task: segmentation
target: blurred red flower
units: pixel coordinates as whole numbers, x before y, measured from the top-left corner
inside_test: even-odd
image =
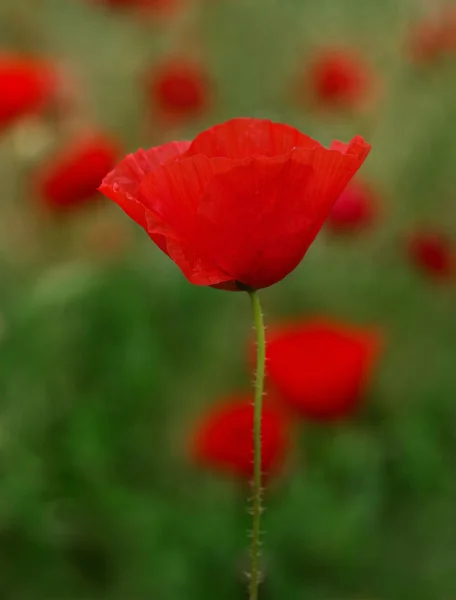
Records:
[[[445,56],[456,52],[456,8],[448,6],[439,12],[430,16],[417,25],[411,32],[409,43],[409,49],[412,60],[418,63],[431,63],[441,59]]]
[[[455,272],[455,253],[454,246],[450,240],[445,234],[432,231],[423,230],[413,233],[408,240],[408,254],[410,259],[415,266],[423,272],[435,278],[445,280],[452,277]]]
[[[39,169],[36,179],[40,196],[48,207],[57,210],[74,208],[89,200],[97,194],[99,186],[104,176],[113,168],[120,153],[119,145],[110,137],[102,133],[92,132],[72,140],[56,154],[52,156],[44,166]]]
[[[159,12],[166,12],[171,9],[174,9],[180,0],[92,0],[96,2],[115,8],[133,8],[148,9]]]
[[[447,10],[444,16],[444,31],[443,33],[444,45],[447,51],[451,53],[456,51],[456,9],[453,5],[453,7],[447,7]]]
[[[191,454],[195,461],[204,466],[225,472],[250,480],[253,474],[253,398],[249,395],[238,395],[223,400],[219,405],[210,408],[197,425],[192,440]],[[266,403],[262,413],[262,470],[266,479],[278,471],[283,466],[289,446],[289,432],[288,423],[282,412],[273,405]]]
[[[128,155],[104,180],[100,188],[104,194],[119,204],[126,213],[145,229],[151,238],[180,268],[190,282],[199,285],[213,285],[224,289],[259,288],[267,287],[281,280],[299,264],[322,225],[332,205],[367,157],[370,147],[359,135],[347,145],[335,141],[329,150],[292,127],[264,120],[247,118],[233,120],[211,128],[198,135],[193,142],[176,142]]]
[[[364,104],[372,95],[374,84],[371,69],[364,59],[352,51],[341,49],[327,49],[316,54],[309,65],[302,88],[302,94],[307,96],[310,91],[315,103],[320,106],[349,109],[357,108]]]
[[[168,59],[151,70],[146,76],[146,89],[152,105],[162,119],[177,119],[197,116],[205,111],[210,104],[211,86],[207,75],[200,64],[184,57]]]
[[[413,61],[419,63],[427,63],[432,62],[441,57],[443,48],[442,43],[442,31],[438,22],[429,20],[421,23],[411,31],[409,45],[409,51]]]
[[[353,180],[342,193],[332,208],[329,214],[326,222],[328,227],[335,232],[348,232],[352,233],[363,229],[371,225],[377,215],[377,198],[371,187],[367,183],[356,180]]]
[[[381,348],[381,339],[378,331],[356,327],[326,319],[314,319],[271,329],[268,336],[266,365],[270,383],[280,399],[295,412],[308,419],[331,420],[343,418],[351,415],[357,408],[362,398],[362,394],[370,378]]]
[[[6,53],[0,53],[0,131],[25,116],[36,114],[46,107],[55,97],[58,86],[58,77],[55,69],[49,62],[25,56]]]

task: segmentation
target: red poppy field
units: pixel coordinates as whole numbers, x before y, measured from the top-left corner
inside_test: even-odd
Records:
[[[451,600],[456,597],[456,125],[456,10],[451,2],[348,0],[121,0],[2,0],[0,16],[0,600]]]

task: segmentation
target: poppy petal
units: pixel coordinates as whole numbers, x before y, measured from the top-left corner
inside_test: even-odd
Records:
[[[329,150],[319,146],[311,150],[296,149],[290,155],[273,158],[257,157],[248,162],[216,175],[208,184],[205,197],[198,210],[197,226],[198,238],[204,246],[205,255],[233,278],[254,289],[270,286],[283,278],[299,264],[321,227],[331,207],[364,160],[369,150],[369,145],[356,140],[341,152]]]
[[[335,140],[331,143],[330,150],[340,151],[343,154],[347,154],[352,155],[356,157],[364,157],[363,160],[365,159],[370,151],[371,147],[368,143],[367,145],[365,141],[361,136],[357,135],[347,144],[338,140]]]
[[[211,159],[198,155],[191,158],[173,161],[145,177],[138,190],[138,199],[145,208],[146,228],[153,240],[158,235],[166,238],[166,252],[176,263],[190,282],[199,285],[214,285],[234,279],[205,256],[195,235],[195,222],[198,206],[205,192],[206,186],[215,174],[230,168],[232,162],[225,159]]]
[[[146,150],[141,149],[132,154],[128,154],[104,179],[99,189],[102,193],[115,202],[123,209],[126,214],[144,228],[147,226],[144,212],[145,208],[137,199],[138,190],[144,177],[168,161],[178,157],[187,150],[190,142],[183,141],[181,142],[173,142]]]
[[[290,153],[295,147],[306,148],[313,148],[320,147],[319,143],[290,126],[261,119],[237,118],[213,127],[199,134],[191,144],[186,154],[188,156],[202,154],[208,157],[224,157],[239,160],[250,158],[254,156],[275,156]]]

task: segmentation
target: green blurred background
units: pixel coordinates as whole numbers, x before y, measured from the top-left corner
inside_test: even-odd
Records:
[[[188,139],[205,126],[235,116],[260,116],[290,123],[325,143],[362,134],[374,147],[363,171],[381,196],[383,218],[373,230],[354,239],[333,239],[324,230],[299,268],[282,283],[262,293],[267,321],[325,313],[354,323],[379,325],[388,345],[360,416],[337,427],[301,426],[289,471],[271,490],[264,522],[266,577],[263,600],[452,600],[456,595],[456,319],[454,285],[435,285],[411,267],[404,252],[403,233],[423,222],[455,235],[456,59],[424,69],[408,62],[403,45],[411,27],[430,7],[419,0],[205,0],[166,18],[139,18],[133,13],[104,10],[84,0],[0,1],[0,40],[2,47],[54,56],[71,72],[85,96],[68,126],[74,130],[89,122],[115,134],[128,152],[174,138]],[[189,459],[187,445],[193,421],[222,395],[249,388],[251,376],[243,359],[252,321],[246,296],[190,286],[178,270],[116,206],[103,202],[57,220],[44,218],[30,186],[30,173],[41,157],[65,132],[60,125],[32,120],[0,137],[0,599],[11,600],[230,600],[247,597],[242,574],[248,527],[247,500],[234,483],[195,467]],[[382,83],[382,96],[373,110],[359,115],[322,113],[297,103],[291,90],[294,73],[316,47],[343,44],[362,51]],[[203,61],[215,83],[211,111],[170,131],[148,119],[141,74],[156,61],[175,52],[189,53]]]

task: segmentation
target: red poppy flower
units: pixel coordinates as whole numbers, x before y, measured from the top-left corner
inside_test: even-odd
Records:
[[[179,0],[93,0],[101,4],[105,4],[114,8],[133,8],[148,9],[159,12],[163,12],[175,8]]]
[[[147,76],[146,82],[148,95],[153,105],[162,117],[172,119],[197,116],[205,111],[208,107],[210,102],[211,88],[208,77],[199,63],[182,57],[167,60],[153,69]]]
[[[317,105],[346,108],[360,107],[373,92],[373,79],[370,69],[363,59],[350,51],[339,49],[330,49],[321,52],[314,57],[309,66],[303,92],[307,95],[309,88]]]
[[[91,133],[73,140],[48,161],[40,170],[37,176],[39,194],[50,208],[57,210],[71,208],[87,201],[97,194],[98,188],[104,176],[113,168],[119,155],[118,145],[108,136],[102,133]]]
[[[258,119],[235,119],[202,132],[193,142],[171,143],[127,156],[104,180],[99,190],[119,204],[124,211],[146,230],[151,238],[180,268],[189,281],[198,285],[212,285],[227,289],[268,287],[281,280],[299,264],[322,225],[334,202],[364,161],[371,147],[358,136],[347,145],[335,141],[329,150],[292,127]]]
[[[452,53],[456,51],[456,9],[453,7],[449,7],[446,12],[444,20],[445,24],[444,31],[444,44],[447,51]]]
[[[55,69],[48,62],[19,55],[0,53],[0,130],[12,124],[22,117],[38,113],[54,98],[57,90],[57,77]]]
[[[443,11],[428,18],[419,24],[412,31],[409,42],[411,57],[416,63],[427,63],[434,62],[456,51],[456,10],[452,7],[446,7]]]
[[[267,353],[267,369],[270,383],[284,403],[296,412],[309,419],[333,420],[348,416],[357,408],[370,377],[381,347],[380,337],[377,331],[359,328],[325,319],[316,319],[301,323],[291,324],[282,328],[273,329],[268,336]]]
[[[197,425],[192,442],[191,452],[194,459],[200,464],[250,480],[253,474],[253,398],[247,394],[228,398],[209,410]],[[262,470],[266,479],[279,470],[283,465],[289,445],[289,435],[288,424],[282,412],[270,404],[266,404],[263,408],[262,419]]]
[[[425,21],[412,30],[409,43],[411,57],[414,62],[421,63],[427,63],[432,62],[441,57],[443,48],[442,45],[442,31],[438,22],[432,21]]]
[[[412,263],[423,272],[435,278],[444,280],[452,277],[455,272],[455,254],[454,247],[449,238],[443,234],[437,232],[421,231],[413,234],[408,241],[408,253]]]
[[[160,13],[166,13],[173,12],[182,2],[182,0],[142,0],[144,4],[143,3],[143,8],[144,8],[153,12]]]
[[[372,224],[377,214],[376,202],[377,200],[372,188],[363,182],[357,181],[352,181],[342,193],[334,205],[329,214],[326,222],[329,228],[335,232],[354,232],[363,229]]]

